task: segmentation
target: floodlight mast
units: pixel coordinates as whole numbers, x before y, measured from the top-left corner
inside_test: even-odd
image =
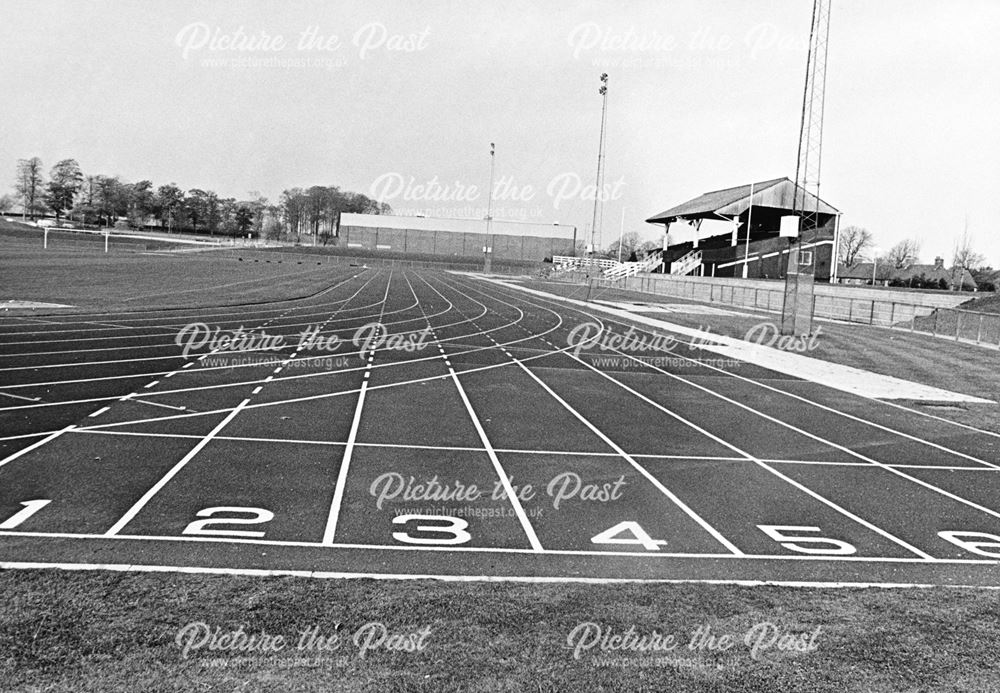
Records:
[[[793,212],[802,218],[802,231],[815,226],[818,220],[823,138],[823,130],[831,0],[814,0],[800,126]],[[814,210],[808,210],[808,190],[811,185],[815,190]]]
[[[813,302],[815,252],[801,253],[799,240],[806,231],[811,231],[814,241],[818,234],[820,210],[820,180],[822,157],[822,143],[831,0],[814,0],[810,30],[809,47],[801,115],[795,180],[793,194],[793,214],[796,231],[789,240],[786,268],[786,282],[781,329],[782,335],[805,335],[811,333]],[[814,186],[813,209],[809,210],[809,187]]]
[[[484,246],[484,273],[488,273],[492,271],[493,236],[492,235],[492,210],[495,164],[495,144],[490,142],[490,178],[488,194],[488,208],[486,218],[486,246]]]
[[[608,73],[602,73],[600,77],[601,85],[598,92],[602,97],[602,109],[596,179],[595,184],[595,195],[591,227],[590,250],[591,257],[596,251],[596,237],[598,213],[602,187],[602,182],[606,125],[608,80]]]

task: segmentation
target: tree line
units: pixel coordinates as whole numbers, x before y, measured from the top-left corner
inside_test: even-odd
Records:
[[[114,176],[99,174],[85,175],[75,159],[60,160],[45,174],[42,161],[37,157],[18,160],[13,194],[0,196],[0,213],[8,213],[19,205],[22,217],[33,219],[52,214],[58,225],[68,218],[84,226],[141,228],[160,227],[168,231],[227,236],[249,236],[276,239],[311,233],[325,242],[336,233],[341,213],[391,214],[391,207],[359,193],[341,190],[338,186],[317,186],[285,189],[274,203],[255,191],[245,200],[221,197],[212,190],[195,189],[183,190],[174,182],[155,186],[149,179],[131,183]]]
[[[901,279],[895,276],[901,270],[907,270],[918,264],[921,245],[916,239],[904,239],[883,252],[876,248],[875,237],[869,230],[859,226],[848,226],[841,230],[837,261],[849,269],[863,263],[875,263],[873,270],[876,281],[885,281],[891,286],[909,286],[913,288],[923,288],[944,289],[953,288],[947,280],[927,276],[923,274]],[[974,249],[967,225],[962,234],[954,243],[949,271],[954,278],[953,284],[961,285],[963,276],[966,271],[972,276],[979,290],[997,291],[997,273],[986,262],[985,256]]]

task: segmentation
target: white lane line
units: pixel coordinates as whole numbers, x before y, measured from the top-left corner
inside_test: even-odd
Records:
[[[745,457],[767,471],[809,495],[832,509],[913,553],[928,562],[936,562],[938,559],[860,517],[780,472],[749,453],[713,434],[644,395],[569,352],[564,352],[568,356],[590,370],[683,424],[697,431],[737,453]],[[707,388],[648,364],[615,348],[615,353],[643,364],[671,377],[691,385],[711,395],[734,403],[751,412],[770,418]],[[795,430],[791,425],[772,419],[776,422]],[[525,299],[526,303],[545,308]],[[501,298],[493,299],[506,304]]]
[[[0,467],[1,467],[57,438],[63,434],[74,429],[76,425],[70,425],[60,430],[54,432],[42,439],[16,452],[4,459],[0,461]]]
[[[262,388],[262,386],[257,386],[252,392],[253,395],[259,394],[261,392]]]
[[[206,322],[210,319],[218,319],[227,316],[236,316],[223,322],[236,322],[245,315],[245,311],[235,312],[204,312],[215,310],[209,307],[189,307],[187,312],[170,316],[169,320],[183,320],[187,318],[192,321]],[[142,325],[153,319],[160,319],[164,311],[155,309],[139,314],[145,317],[120,319],[121,323],[135,322],[135,325],[116,324],[113,328],[126,330],[155,329],[174,327],[180,327],[185,323],[150,326]],[[116,313],[83,313],[67,314],[63,316],[71,320],[59,322],[16,316],[20,320],[45,324],[59,325],[76,324],[86,325],[99,324],[92,320],[82,319],[94,315],[121,315]],[[359,277],[359,273],[344,279],[312,296],[289,299],[287,300],[300,303],[317,298]],[[92,332],[92,327],[65,330],[43,330],[20,332],[15,334],[38,334],[59,336],[77,332]],[[118,336],[111,336],[94,338],[88,337],[73,339],[58,339],[34,340],[30,342],[12,342],[16,344],[58,341],[62,343],[69,341],[90,341],[123,338]],[[314,308],[336,305],[346,302],[346,299],[307,306]],[[124,335],[123,339],[134,336],[174,336],[171,332],[149,335]],[[260,309],[263,314],[276,312],[282,308]],[[306,306],[299,306],[286,309],[282,316],[292,310],[300,310]],[[309,272],[325,272],[325,269],[309,270]],[[319,315],[319,313],[312,313],[305,316]]]
[[[111,408],[106,406],[94,412],[89,415],[89,418],[93,418],[98,416],[103,413],[109,410]]]
[[[151,488],[107,531],[104,536],[115,536],[128,524],[157,493],[227,425],[231,422],[250,401],[249,397],[245,399],[234,409],[208,434],[204,437],[162,478]]]
[[[449,362],[447,356],[442,353],[442,357],[449,371],[450,376],[467,411],[488,456],[532,548],[536,552],[545,552],[511,483],[510,478],[500,462],[497,454],[457,375],[454,369]],[[420,278],[425,284],[450,304],[451,302],[421,276]],[[434,340],[441,346],[436,333],[428,319],[427,325]],[[406,280],[413,292],[412,285]]]
[[[357,435],[367,392],[375,349],[369,352],[368,359],[350,429],[341,462],[323,538],[323,544],[330,545],[334,543],[349,471],[357,439]],[[381,324],[391,284],[392,270],[390,270],[385,293],[382,302],[382,313],[378,319]]]
[[[104,534],[92,534],[61,532],[39,532],[12,530],[2,530],[0,536],[124,541],[187,542],[217,544],[238,544],[311,548],[361,549],[385,552],[425,552],[478,554],[508,554],[535,555],[535,550],[528,548],[371,544],[338,543],[328,545],[313,541],[261,539],[228,537],[202,537],[179,535],[147,535],[141,534],[108,536]],[[785,554],[747,554],[737,555],[722,553],[645,552],[627,551],[566,549],[549,549],[543,552],[548,555],[591,557],[622,557],[658,560],[685,559],[705,559],[739,561],[804,562],[915,565],[939,567],[949,565],[986,566],[1000,566],[998,558],[966,558],[940,559],[931,564],[921,558],[897,556],[870,556],[852,555],[844,556]]]
[[[31,398],[23,396],[12,394],[5,392],[0,392],[0,395],[16,399],[21,400],[32,402],[36,402],[40,401],[40,397]]]
[[[130,400],[132,401],[151,406],[164,408],[179,411],[190,411],[187,407],[183,406],[179,406],[164,404],[136,398]]]
[[[763,418],[822,444],[841,451],[867,463],[868,468],[880,468],[938,494],[999,519],[1000,512],[990,509],[916,477],[909,475],[899,469],[900,465],[889,465],[851,449],[759,411],[721,394],[650,364],[618,350],[612,350],[619,354],[707,393],[717,398],[737,406],[759,417]],[[589,368],[614,382],[619,382],[574,356],[569,354],[573,358],[583,363]],[[784,477],[781,473],[772,469],[758,459],[753,458],[756,463],[778,475]],[[996,465],[983,462],[990,468],[996,469]],[[734,446],[724,443],[733,450],[738,450]],[[790,482],[798,486],[798,483],[786,478]],[[624,389],[631,389],[619,383]],[[956,456],[967,457],[963,455],[956,454]],[[976,458],[969,458],[979,462]],[[818,494],[812,494],[819,498]]]
[[[348,390],[322,394],[291,398],[270,402],[254,404],[248,408],[272,407],[311,401],[316,401],[354,394],[358,390]],[[129,425],[197,416],[220,414],[228,411],[228,409],[217,409],[198,413],[131,420],[110,424],[97,425],[96,428]],[[237,387],[261,381],[252,380],[229,384],[177,389],[158,392],[157,396],[202,391],[216,391],[230,387]],[[431,376],[400,381],[374,386],[370,389],[390,389],[447,378],[447,374]],[[437,356],[426,356],[403,361],[390,361],[384,364],[374,366],[374,368],[394,368],[437,359]],[[282,379],[283,382],[302,378],[323,377],[333,374],[339,375],[364,369],[360,367],[339,371],[335,371],[289,376]],[[508,362],[464,369],[463,374],[477,373],[511,366]],[[62,405],[108,401],[116,398],[106,397],[56,403]],[[525,362],[552,356],[553,352],[546,351],[521,359]],[[494,350],[495,346],[473,348],[456,354],[466,354]],[[0,436],[0,441],[34,436],[38,433],[15,436]],[[486,331],[490,332],[504,329],[519,322],[520,317],[517,321]],[[561,322],[547,331],[555,331],[561,326]],[[530,341],[533,337],[516,340],[516,342]],[[464,324],[471,320],[463,320],[456,324]],[[573,346],[567,346],[560,350],[570,350]],[[262,382],[268,382],[273,378],[269,376]],[[438,341],[452,341],[456,337]],[[0,408],[1,412],[13,408]]]
[[[148,389],[153,387],[157,385],[161,381],[157,380],[155,380],[151,382],[144,386],[144,389]]]
[[[533,372],[517,359],[512,360],[562,406],[588,428],[619,455],[629,463],[664,495],[669,499],[683,512],[700,526],[734,555],[743,555],[742,551],[726,538],[713,526],[685,503],[650,472],[595,425],[564,400]]]
[[[500,462],[496,452],[492,445],[461,384],[454,369],[448,366],[453,381],[464,404],[495,470],[512,505],[534,551],[540,552],[544,550],[533,528],[530,523],[517,495],[511,484],[510,479]]]
[[[884,588],[889,589],[922,589],[944,586],[961,589],[996,590],[1000,587],[970,584],[883,582],[838,582],[773,580],[643,578],[619,578],[564,576],[502,576],[416,573],[410,574],[319,571],[292,569],[265,569],[123,564],[61,563],[53,562],[0,562],[0,569],[59,569],[71,571],[103,570],[116,572],[169,573],[250,577],[300,577],[316,579],[354,579],[399,581],[412,580],[436,580],[446,582],[466,582],[552,584],[567,583],[595,585],[624,584],[703,584],[748,587],[768,587],[858,589]]]
[[[333,545],[336,534],[341,507],[346,486],[347,476],[357,437],[362,412],[368,387],[368,380],[366,376],[361,387],[352,422],[341,463],[322,544]]]

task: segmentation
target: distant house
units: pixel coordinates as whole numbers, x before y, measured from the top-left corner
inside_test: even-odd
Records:
[[[838,283],[852,285],[872,285],[874,272],[875,285],[884,286],[914,286],[920,288],[931,288],[927,284],[940,284],[941,280],[945,281],[949,289],[954,290],[960,281],[962,290],[975,291],[977,285],[969,270],[945,267],[943,258],[936,257],[934,264],[914,264],[904,268],[894,268],[884,264],[860,263],[849,266],[842,264],[838,266]],[[922,278],[923,287],[920,286]]]

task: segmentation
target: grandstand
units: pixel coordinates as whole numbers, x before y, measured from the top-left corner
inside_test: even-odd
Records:
[[[786,177],[708,192],[646,219],[650,224],[662,224],[667,235],[672,224],[686,222],[695,228],[694,240],[675,243],[668,242],[664,253],[665,271],[671,273],[726,277],[769,278],[784,278],[788,240],[779,237],[780,217],[792,214],[796,185]],[[816,223],[803,227],[800,237],[802,250],[813,250],[816,276],[817,281],[829,281],[833,270],[832,260],[841,211],[800,188],[799,197],[805,196],[805,210],[815,210]],[[705,220],[719,223],[702,231],[702,224]],[[749,249],[747,245],[749,223]]]

